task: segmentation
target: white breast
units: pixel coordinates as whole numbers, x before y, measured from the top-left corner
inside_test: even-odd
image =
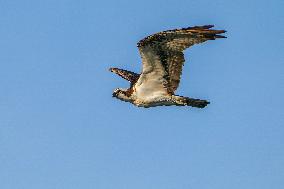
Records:
[[[151,77],[150,74],[154,74],[156,73],[152,72],[148,74],[147,73],[147,77],[143,77],[143,74],[138,81],[135,86],[136,96],[139,99],[145,101],[150,101],[155,98],[167,95],[167,90],[164,86],[163,84],[165,79],[161,77],[159,78],[155,77]]]

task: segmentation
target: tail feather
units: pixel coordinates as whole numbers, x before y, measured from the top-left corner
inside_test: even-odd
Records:
[[[203,108],[207,106],[209,103],[210,105],[210,102],[205,100],[196,99],[185,97],[187,105],[190,106],[199,108]]]

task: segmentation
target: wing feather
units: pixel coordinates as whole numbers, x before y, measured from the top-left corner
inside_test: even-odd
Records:
[[[187,48],[195,44],[199,44],[208,40],[214,40],[218,38],[226,38],[220,34],[221,34],[227,31],[223,30],[216,30],[210,29],[214,25],[206,25],[204,26],[197,26],[179,29],[163,31],[149,36],[141,40],[137,43],[140,53],[142,60],[143,67],[142,76],[145,78],[149,77],[151,71],[157,74],[151,74],[151,77],[164,78],[163,84],[168,90],[168,92],[173,93],[178,87],[180,81],[180,77],[182,72],[182,67],[185,61],[183,51]]]
[[[150,46],[146,46],[144,47],[139,48],[140,54],[142,58],[142,63],[143,67],[142,72],[138,80],[135,85],[135,88],[138,96],[143,96],[144,97],[148,96],[152,96],[155,94],[167,94],[171,91],[167,91],[170,89],[169,82],[169,76],[166,61],[166,54],[164,55],[160,53],[165,51],[159,51],[159,48],[154,48]]]
[[[124,79],[129,81],[132,84],[134,84],[138,79],[140,75],[140,74],[135,73],[127,70],[116,68],[111,68],[108,70],[118,75]]]

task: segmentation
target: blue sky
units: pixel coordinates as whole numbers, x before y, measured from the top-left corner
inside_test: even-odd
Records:
[[[229,1],[220,0],[182,1],[114,1],[35,0],[23,1],[17,0],[0,2],[0,147],[0,189],[79,189],[168,189],[189,188],[212,189],[278,189],[284,185],[284,114],[283,110],[284,82],[284,31],[284,1],[245,0]],[[112,90],[118,87],[127,87],[128,83],[108,71],[108,67],[117,67],[140,72],[141,62],[135,43],[147,35],[163,30],[205,24],[214,24],[217,29],[226,29],[228,38],[209,42],[195,46],[185,52],[186,61],[178,94],[197,98],[208,99],[211,103],[206,109],[198,109],[183,107],[160,107],[147,109],[137,108],[130,104],[111,98]]]

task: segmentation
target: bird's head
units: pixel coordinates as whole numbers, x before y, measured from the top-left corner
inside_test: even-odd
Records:
[[[124,89],[119,88],[115,89],[112,95],[114,97],[124,101],[131,101],[131,99],[127,94],[127,90],[125,89]]]

